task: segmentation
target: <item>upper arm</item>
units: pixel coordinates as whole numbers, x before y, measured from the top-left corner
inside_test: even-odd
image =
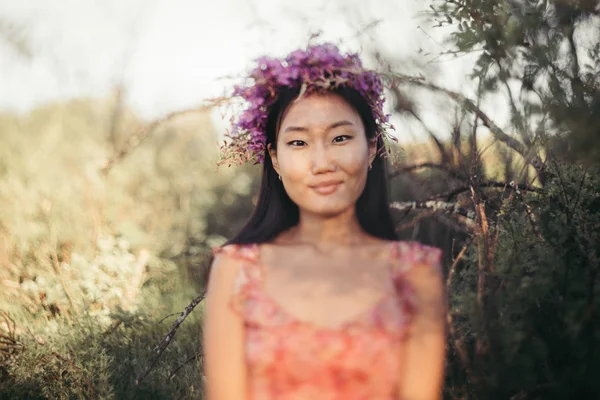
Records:
[[[446,298],[440,265],[441,252],[437,249],[425,247],[423,251],[434,251],[434,257],[428,257],[423,261],[417,261],[405,276],[414,292],[414,312],[403,349],[402,361],[401,394],[399,398],[409,400],[426,400],[441,399],[441,389],[443,385],[446,347]]]
[[[208,400],[242,400],[246,398],[246,369],[244,357],[244,326],[242,317],[233,311],[229,304],[234,294],[234,283],[238,274],[240,261],[227,253],[219,253],[215,257],[211,270],[206,297],[206,305],[203,324],[204,371],[207,378],[206,393]]]

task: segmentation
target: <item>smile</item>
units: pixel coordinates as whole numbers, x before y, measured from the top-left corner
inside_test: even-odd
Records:
[[[333,182],[326,182],[318,185],[312,186],[311,185],[311,189],[312,189],[319,194],[324,195],[329,195],[333,193],[338,189],[341,184],[341,182],[337,181]]]

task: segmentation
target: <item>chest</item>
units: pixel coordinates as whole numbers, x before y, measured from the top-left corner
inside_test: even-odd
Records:
[[[280,308],[298,320],[307,321],[319,326],[334,328],[354,319],[375,307],[394,290],[394,283],[390,275],[389,263],[378,260],[369,263],[366,259],[319,260],[314,258],[310,263],[301,256],[274,267],[266,267],[262,288],[264,294]]]

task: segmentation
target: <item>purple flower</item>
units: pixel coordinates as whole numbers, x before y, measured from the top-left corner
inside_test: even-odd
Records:
[[[364,70],[358,54],[341,54],[337,46],[326,42],[326,44],[310,46],[305,50],[301,49],[294,51],[282,60],[266,57],[262,57],[257,60],[257,66],[250,72],[250,84],[234,86],[233,95],[242,99],[246,104],[245,109],[235,121],[231,132],[228,136],[229,140],[223,147],[222,163],[245,162],[251,161],[261,164],[264,160],[266,145],[266,125],[270,108],[276,100],[279,92],[283,87],[299,88],[306,83],[306,94],[328,90],[341,86],[349,86],[362,95],[371,107],[375,118],[379,124],[379,133],[385,133],[389,118],[383,111],[384,98],[381,78],[375,73]]]

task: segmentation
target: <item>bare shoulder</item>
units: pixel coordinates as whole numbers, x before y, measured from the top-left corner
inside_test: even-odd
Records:
[[[213,249],[214,258],[211,266],[207,294],[208,298],[222,295],[226,296],[230,295],[233,290],[235,281],[238,275],[244,260],[248,258],[249,248],[237,245],[227,245]]]
[[[214,258],[211,268],[206,297],[206,306],[203,318],[203,331],[204,369],[209,383],[206,389],[207,397],[213,399],[243,399],[246,392],[246,373],[244,359],[244,321],[240,313],[232,306],[235,292],[235,281],[243,261],[236,246],[225,246],[214,250]]]
[[[404,242],[400,241],[398,244],[398,250],[399,268],[403,277],[410,285],[414,291],[417,309],[425,313],[421,315],[428,315],[435,320],[442,320],[445,311],[446,297],[445,287],[443,279],[442,262],[442,258],[443,252],[439,248],[422,244],[417,242]]]
[[[387,264],[394,257],[395,251],[395,247],[398,242],[393,240],[389,240],[371,236],[369,236],[363,243],[353,246],[351,252],[355,252],[358,257],[374,261],[376,260],[383,261]]]

